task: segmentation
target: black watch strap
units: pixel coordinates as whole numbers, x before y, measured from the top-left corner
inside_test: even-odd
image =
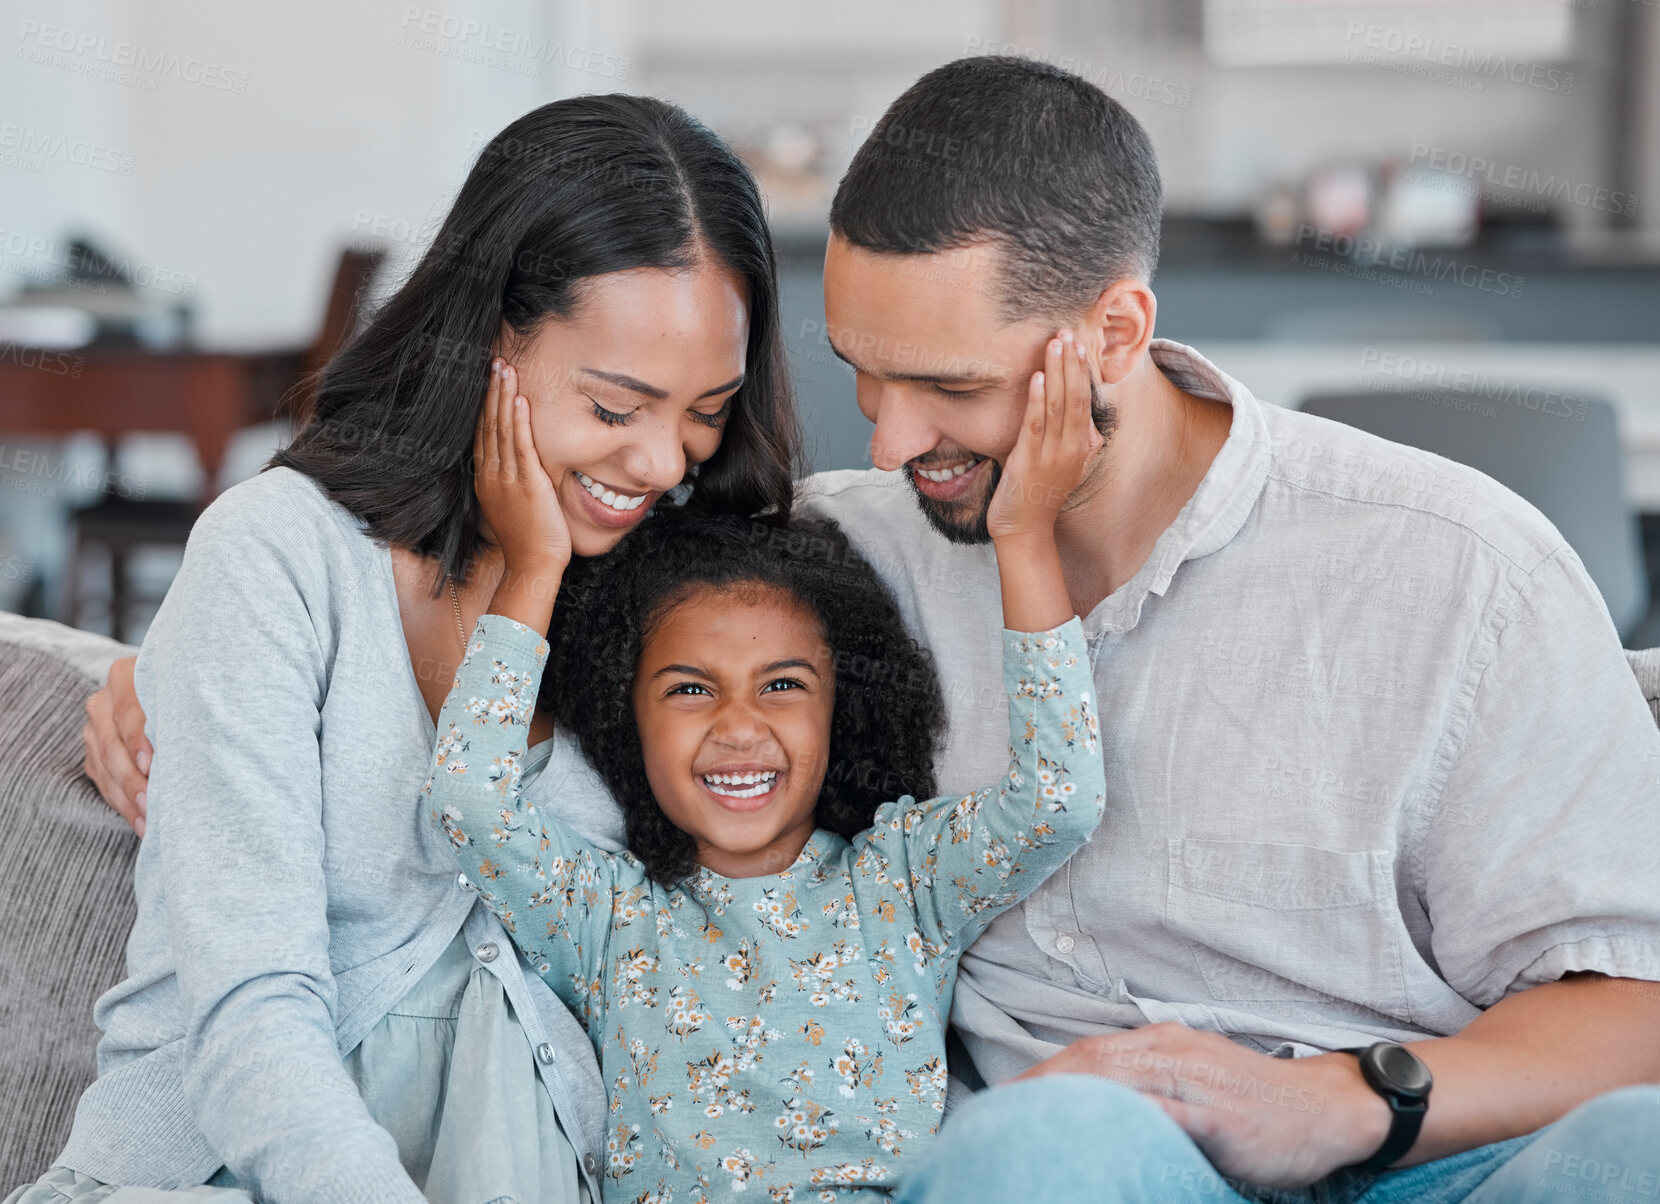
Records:
[[[1340,1050],[1360,1057],[1363,1078],[1385,1101],[1391,1109],[1391,1126],[1381,1147],[1369,1158],[1351,1165],[1356,1169],[1379,1170],[1387,1168],[1410,1150],[1419,1135],[1428,1106],[1429,1078],[1427,1068],[1405,1049],[1386,1042],[1378,1045]],[[1404,1055],[1421,1068],[1425,1085],[1417,1092],[1397,1090],[1376,1069],[1375,1052],[1385,1047],[1398,1056]]]

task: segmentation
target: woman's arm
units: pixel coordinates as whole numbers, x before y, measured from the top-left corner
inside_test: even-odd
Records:
[[[179,572],[148,634],[139,666],[158,750],[151,772],[154,802],[147,841],[159,861],[183,1027],[182,1085],[196,1126],[224,1163],[265,1200],[331,1199],[414,1203],[423,1197],[401,1166],[395,1141],[372,1118],[340,1059],[335,1024],[337,993],[331,966],[319,734],[330,671],[313,616],[330,586],[302,515],[263,492],[230,492],[214,504],[195,525]]]
[[[146,717],[134,690],[134,655],[116,659],[109,668],[106,685],[88,696],[85,707],[88,719],[82,730],[85,753],[84,771],[107,801],[142,839],[146,829],[148,773],[154,749],[144,735]]]

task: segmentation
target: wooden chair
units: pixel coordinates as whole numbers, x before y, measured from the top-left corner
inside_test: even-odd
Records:
[[[203,465],[207,477],[204,495],[196,500],[153,500],[109,494],[73,512],[73,547],[67,568],[62,621],[81,628],[89,617],[88,599],[80,582],[90,554],[102,548],[108,560],[110,584],[108,610],[109,630],[114,639],[130,642],[140,610],[152,610],[161,598],[131,580],[130,557],[144,547],[183,547],[196,519],[218,488],[219,457],[207,456]],[[308,348],[241,356],[242,397],[219,397],[214,403],[237,408],[236,427],[267,421],[285,409],[299,416],[309,411],[320,371],[357,329],[363,296],[385,256],[381,250],[349,249],[342,253],[318,335]],[[106,438],[106,481],[119,479],[113,471],[117,436]]]

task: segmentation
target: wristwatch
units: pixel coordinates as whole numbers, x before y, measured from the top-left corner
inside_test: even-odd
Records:
[[[1351,1165],[1358,1169],[1382,1169],[1391,1165],[1410,1149],[1420,1132],[1433,1082],[1429,1069],[1414,1053],[1399,1044],[1380,1042],[1367,1047],[1354,1048],[1338,1051],[1358,1055],[1362,1077],[1389,1105],[1392,1115],[1391,1127],[1380,1149],[1368,1159]]]

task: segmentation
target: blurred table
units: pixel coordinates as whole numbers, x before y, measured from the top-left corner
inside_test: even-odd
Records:
[[[245,427],[272,419],[284,395],[299,382],[307,367],[305,352],[230,354],[185,351],[157,352],[128,347],[114,349],[46,350],[0,345],[0,433],[65,435],[85,431],[101,436],[109,447],[128,433],[178,433],[191,438],[205,474],[201,501],[205,504],[217,493],[219,474],[231,437]]]

